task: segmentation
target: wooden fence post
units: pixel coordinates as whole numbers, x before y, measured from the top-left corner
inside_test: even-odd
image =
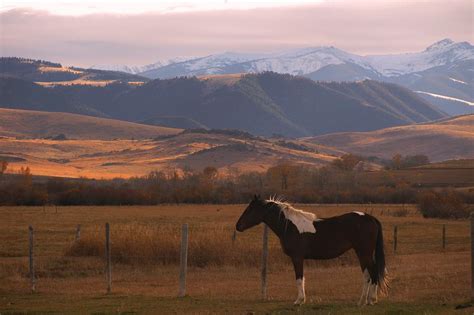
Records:
[[[474,212],[471,212],[470,216],[471,230],[471,300],[474,301]]]
[[[446,247],[446,226],[447,225],[443,224],[442,229],[442,245],[443,251]]]
[[[36,281],[35,277],[34,258],[34,231],[32,226],[30,224],[29,229],[29,269],[31,285],[31,289],[33,293],[36,291]]]
[[[262,259],[261,280],[261,290],[263,300],[267,299],[267,280],[268,258],[268,227],[265,223],[263,233],[263,238]]]
[[[397,250],[397,248],[398,238],[397,240],[398,234],[398,226],[396,225],[394,226],[393,237],[393,246],[394,254]]]
[[[182,237],[181,241],[180,264],[179,287],[179,292],[178,296],[183,298],[186,294],[186,280],[187,266],[188,244],[188,225],[187,223],[182,225]]]
[[[75,240],[76,242],[80,240],[81,234],[81,226],[79,223],[76,228]]]
[[[106,265],[106,270],[107,290],[107,294],[110,294],[111,292],[111,256],[110,235],[110,227],[109,223],[105,223],[105,234],[106,240],[105,245]]]

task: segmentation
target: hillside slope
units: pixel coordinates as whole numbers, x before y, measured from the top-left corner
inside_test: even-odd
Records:
[[[308,138],[303,140],[314,144],[328,145],[344,151],[367,156],[377,156],[385,158],[389,158],[398,153],[405,155],[425,154],[433,161],[440,161],[449,159],[474,158],[474,115],[465,115],[432,123],[420,124],[390,128],[369,132],[355,132],[339,133]]]
[[[42,87],[31,82],[8,78],[0,78],[0,107],[38,110],[71,112],[137,122],[148,121],[166,121],[166,125],[172,127],[184,127],[192,121],[194,125],[217,129],[239,129],[258,135],[269,136],[276,134],[292,137],[310,136],[343,131],[368,131],[393,126],[424,122],[442,118],[447,116],[416,94],[405,88],[392,84],[369,81],[350,83],[332,83],[316,82],[302,77],[266,72],[267,73],[196,78],[179,78],[164,80],[154,80],[137,87],[122,83],[114,83],[103,87],[78,85],[68,86]]]
[[[0,109],[0,137],[7,137],[30,138],[40,138],[55,137],[59,135],[63,135],[69,139],[135,139],[154,138],[159,136],[175,134],[181,131],[180,129],[169,128],[145,125],[122,121],[80,115],[67,113],[58,113],[9,109]]]
[[[122,72],[114,71],[107,71],[92,69],[87,69],[75,67],[65,67],[58,63],[41,60],[28,59],[24,58],[6,57],[0,57],[0,75],[6,77],[13,77],[29,81],[36,82],[39,84],[47,86],[54,85],[69,85],[73,84],[82,85],[95,85],[102,86],[114,82],[124,82],[136,84],[148,81],[148,79],[140,76]]]
[[[223,174],[233,174],[237,172],[264,171],[282,160],[312,166],[321,166],[335,159],[334,154],[341,154],[333,149],[310,144],[306,146],[288,141],[271,141],[240,132],[196,130],[151,139],[133,140],[67,140],[39,139],[17,139],[9,137],[0,137],[0,160],[8,160],[8,172],[16,172],[22,167],[29,166],[34,175],[69,177],[108,178],[141,176],[153,171],[180,172],[186,169],[200,170],[209,166],[215,167]]]

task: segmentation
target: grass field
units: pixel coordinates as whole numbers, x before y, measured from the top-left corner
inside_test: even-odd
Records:
[[[96,313],[136,312],[143,313],[251,313],[366,314],[399,313],[424,314],[473,314],[473,306],[456,310],[456,306],[469,301],[470,294],[469,221],[446,221],[420,218],[413,206],[377,205],[299,205],[298,207],[324,217],[355,210],[371,213],[381,219],[383,225],[388,266],[392,282],[389,297],[383,298],[377,306],[358,308],[356,304],[361,288],[361,273],[351,252],[337,260],[322,262],[308,262],[305,268],[307,304],[301,307],[293,307],[292,302],[296,296],[293,271],[287,258],[282,255],[276,237],[271,234],[270,245],[268,301],[260,301],[260,251],[262,236],[262,226],[238,234],[236,241],[232,243],[233,225],[246,205],[164,205],[149,207],[59,207],[57,211],[55,207],[0,207],[0,313],[34,312],[45,313],[55,312]],[[87,244],[103,244],[103,224],[110,221],[112,234],[113,275],[112,294],[105,294],[104,259],[97,253],[71,252],[74,247],[74,236],[77,223],[82,225],[81,240]],[[186,222],[190,224],[190,261],[187,280],[187,298],[177,298],[178,284],[178,265],[175,259],[163,260],[163,241],[171,248],[170,257],[179,242],[180,225]],[[27,264],[28,242],[28,227],[34,225],[37,281],[37,293],[30,293]],[[447,248],[441,249],[441,224],[446,224]],[[398,225],[398,251],[393,253],[393,225]],[[201,264],[194,256],[202,253],[212,258]]]

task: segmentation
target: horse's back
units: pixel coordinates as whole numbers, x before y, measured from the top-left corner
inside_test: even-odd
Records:
[[[377,219],[370,215],[363,213],[351,212],[336,216],[322,219],[313,222],[317,232],[307,238],[310,243],[311,253],[307,258],[325,259],[337,257],[346,251],[357,246],[363,239],[371,239],[376,237],[377,231],[375,220]]]

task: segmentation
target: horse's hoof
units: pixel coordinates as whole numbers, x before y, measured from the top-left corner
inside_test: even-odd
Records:
[[[305,302],[305,300],[303,300],[297,299],[294,303],[294,305],[299,305],[297,306],[304,304]]]

